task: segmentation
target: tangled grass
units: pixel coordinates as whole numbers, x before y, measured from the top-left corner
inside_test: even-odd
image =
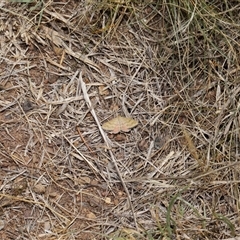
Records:
[[[127,0],[69,1],[39,0],[5,1],[0,2],[0,42],[1,46],[0,73],[1,179],[1,208],[0,235],[2,239],[194,239],[236,239],[240,235],[239,222],[239,91],[239,69],[239,17],[240,4],[236,1],[168,1],[149,0],[141,1]],[[113,134],[105,132],[101,124],[117,116],[133,117],[140,123],[129,132]]]

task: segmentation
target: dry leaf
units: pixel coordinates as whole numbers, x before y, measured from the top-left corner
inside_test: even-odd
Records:
[[[121,131],[126,132],[130,131],[130,129],[136,126],[137,126],[138,123],[139,122],[131,118],[121,117],[119,116],[103,124],[102,128],[105,130],[110,131],[115,134],[119,133]]]
[[[44,194],[46,192],[46,188],[43,184],[39,183],[40,184],[36,184],[33,189],[34,189],[34,192],[40,194]]]
[[[138,142],[138,148],[142,151],[144,151],[148,149],[150,147],[148,146],[149,144],[147,139],[142,139],[142,140]]]
[[[96,215],[94,213],[90,212],[88,213],[87,213],[86,217],[90,219],[96,219]]]
[[[112,204],[112,202],[111,198],[107,197],[105,199],[105,203],[108,204]]]
[[[53,49],[56,54],[56,55],[61,56],[63,53],[64,49],[60,47],[57,47],[53,45]]]
[[[27,99],[23,102],[22,107],[23,111],[26,112],[27,112],[34,109],[33,103],[28,99]]]
[[[126,139],[126,135],[121,133],[120,133],[116,135],[115,134],[114,140],[119,142],[120,141],[125,141]]]
[[[102,97],[103,96],[109,95],[109,91],[106,86],[101,85],[100,87],[99,85],[99,93]]]

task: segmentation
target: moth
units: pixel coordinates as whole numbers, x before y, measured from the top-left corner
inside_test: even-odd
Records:
[[[105,122],[102,126],[103,129],[109,131],[111,131],[111,133],[116,134],[122,131],[123,132],[129,132],[131,128],[132,128],[138,125],[138,121],[131,118],[128,118],[119,116],[117,117],[112,119],[112,120]]]

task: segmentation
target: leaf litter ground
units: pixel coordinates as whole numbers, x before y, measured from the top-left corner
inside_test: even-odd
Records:
[[[1,49],[0,100],[1,193],[0,198],[1,210],[0,239],[231,239],[239,235],[239,92],[239,8],[237,4],[218,1],[207,4],[202,1],[192,2],[142,1],[77,1],[35,1],[18,3],[6,1],[1,1],[0,36]],[[104,131],[104,123],[119,116],[138,120],[138,125],[128,132],[123,131],[113,134]]]

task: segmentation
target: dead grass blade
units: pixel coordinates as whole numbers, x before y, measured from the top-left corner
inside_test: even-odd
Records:
[[[42,27],[45,33],[45,34],[43,37],[45,36],[57,46],[63,48],[66,53],[76,58],[84,63],[90,67],[94,69],[98,72],[99,72],[99,67],[92,61],[86,56],[83,56],[81,53],[75,52],[70,48],[68,47],[64,41],[64,36],[62,36],[56,31],[47,27],[44,26]],[[65,39],[67,39],[66,36]]]
[[[60,218],[64,219],[64,221],[65,221],[67,225],[70,221],[67,217],[59,213],[45,201],[46,202],[40,202],[32,200],[27,199],[20,197],[16,197],[11,195],[5,194],[0,194],[0,197],[4,197],[10,199],[14,201],[19,201],[32,204],[39,205],[39,206],[47,208],[51,212],[55,215],[56,215]]]

